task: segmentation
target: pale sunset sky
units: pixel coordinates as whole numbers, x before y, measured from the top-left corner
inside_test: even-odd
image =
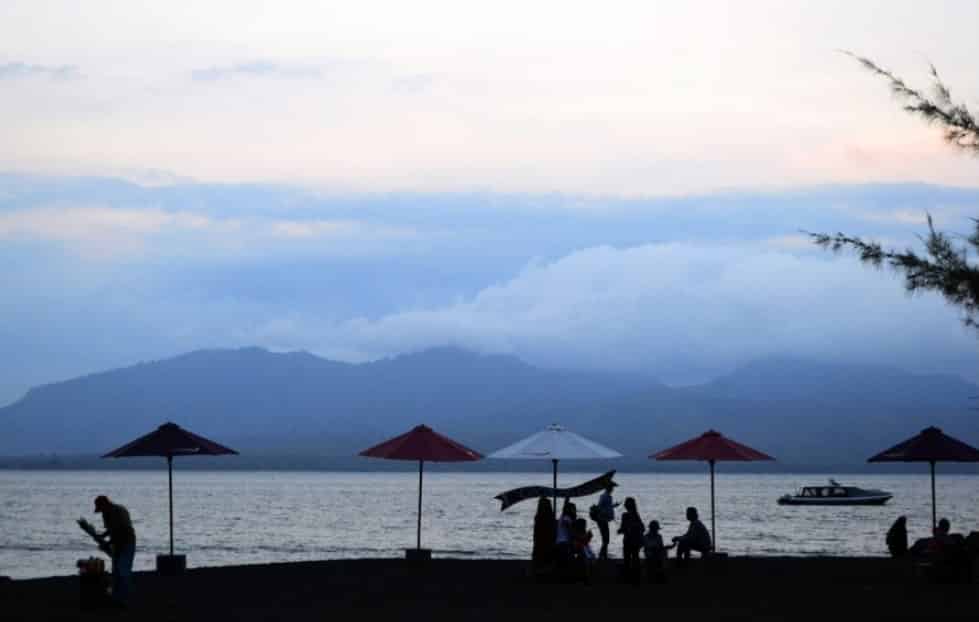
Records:
[[[905,296],[900,278],[812,248],[800,230],[843,230],[900,245],[915,244],[927,211],[946,229],[965,232],[979,212],[979,161],[944,145],[939,130],[905,114],[884,83],[839,50],[865,55],[925,90],[934,63],[958,100],[979,109],[979,1],[488,2],[91,1],[3,0],[0,18],[0,351],[18,353],[0,366],[0,406],[34,385],[197,348],[257,345],[279,350],[301,349],[341,360],[362,361],[445,343],[516,355],[536,364],[640,370],[677,384],[702,381],[758,357],[782,355],[868,362],[979,379],[977,337],[937,295]]]

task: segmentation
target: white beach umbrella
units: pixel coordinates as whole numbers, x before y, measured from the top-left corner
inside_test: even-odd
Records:
[[[545,429],[515,443],[490,454],[487,458],[523,460],[551,460],[553,468],[554,508],[556,516],[558,512],[556,502],[558,460],[579,459],[607,459],[623,457],[621,453],[594,442],[570,431],[557,424],[552,424]]]

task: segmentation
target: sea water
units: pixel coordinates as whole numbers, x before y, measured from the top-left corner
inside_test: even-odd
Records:
[[[186,554],[190,567],[348,558],[401,557],[405,548],[416,546],[418,473],[178,471],[174,475],[174,552]],[[931,521],[931,495],[927,466],[920,475],[834,475],[841,483],[891,491],[895,497],[885,506],[817,507],[778,506],[776,498],[801,486],[824,484],[827,475],[759,474],[718,474],[716,481],[716,530],[718,549],[733,555],[885,555],[884,533],[898,515],[907,515],[910,540],[928,535]],[[93,497],[104,493],[129,509],[137,534],[136,570],[153,569],[156,554],[169,551],[169,526],[166,470],[154,471],[0,471],[0,574],[18,578],[74,574],[76,559],[100,554],[75,521],[83,516],[101,528],[100,516],[93,513]],[[550,473],[454,473],[438,472],[425,475],[421,543],[437,557],[519,559],[529,557],[536,500],[524,501],[503,512],[494,494],[523,485],[549,485]],[[684,509],[696,505],[707,527],[711,527],[709,481],[705,473],[619,473],[615,500],[635,496],[643,521],[659,520],[666,540],[685,531]],[[954,532],[979,531],[979,475],[938,475],[938,515],[950,518]],[[573,486],[599,474],[562,472],[559,486]],[[581,516],[598,496],[576,500]],[[620,556],[621,545],[613,527],[612,555]]]

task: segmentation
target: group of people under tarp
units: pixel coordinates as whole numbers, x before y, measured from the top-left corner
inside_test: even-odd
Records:
[[[532,561],[537,572],[554,569],[560,579],[589,581],[592,567],[596,560],[607,560],[610,537],[610,523],[615,521],[615,508],[621,505],[612,500],[613,483],[600,495],[598,503],[590,507],[589,517],[598,527],[602,539],[598,555],[594,553],[591,543],[593,536],[584,517],[578,516],[576,505],[568,499],[564,500],[560,517],[556,519],[550,500],[545,497],[539,499],[534,525]],[[695,550],[703,556],[711,552],[711,538],[706,526],[700,521],[696,508],[688,507],[685,514],[689,524],[686,534],[672,538],[671,545],[665,545],[658,520],[651,520],[647,525],[640,517],[635,499],[628,496],[623,503],[624,510],[619,518],[618,534],[622,536],[623,557],[622,580],[638,585],[642,574],[640,551],[645,555],[648,581],[664,582],[667,551],[675,547],[677,563],[682,564]]]

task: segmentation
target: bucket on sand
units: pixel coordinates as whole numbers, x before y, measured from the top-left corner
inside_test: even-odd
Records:
[[[109,591],[110,587],[109,575],[105,570],[105,563],[103,559],[94,557],[86,559],[80,559],[75,563],[79,570],[80,598],[80,609],[88,611],[97,609],[106,605],[110,599]]]

